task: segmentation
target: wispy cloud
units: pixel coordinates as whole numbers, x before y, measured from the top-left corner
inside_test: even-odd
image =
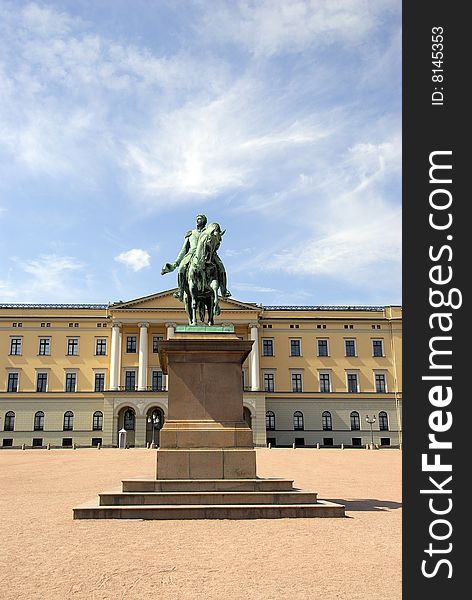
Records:
[[[114,260],[123,264],[132,269],[133,271],[137,272],[146,267],[150,267],[150,256],[148,252],[142,249],[131,249],[131,250],[123,252],[114,258]]]

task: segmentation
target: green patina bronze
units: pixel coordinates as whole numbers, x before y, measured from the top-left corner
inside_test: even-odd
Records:
[[[205,215],[196,215],[196,228],[187,232],[184,237],[184,242],[181,250],[173,263],[166,263],[161,270],[161,275],[174,271],[178,266],[178,290],[173,296],[184,302],[189,321],[189,325],[193,327],[197,326],[197,317],[204,324],[206,311],[209,325],[214,325],[214,317],[220,313],[218,292],[221,291],[221,297],[227,297],[231,295],[227,287],[227,281],[225,268],[217,252],[225,232],[218,223],[211,223],[207,225],[207,219]]]

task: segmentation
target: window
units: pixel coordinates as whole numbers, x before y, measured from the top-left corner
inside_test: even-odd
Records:
[[[297,447],[301,447],[305,446],[305,438],[301,437],[295,437],[295,441],[294,439],[295,445]]]
[[[105,388],[105,374],[103,373],[95,373],[95,377],[94,390],[96,392],[103,392]]]
[[[9,411],[5,414],[4,427],[4,431],[14,431],[15,414],[13,411]]]
[[[272,339],[262,339],[263,356],[274,356],[274,352],[273,341]]]
[[[124,429],[128,431],[136,429],[135,428],[135,414],[133,410],[129,409],[125,411],[124,418]]]
[[[156,370],[152,371],[152,391],[161,391],[164,389],[163,380],[163,372],[160,370]]]
[[[137,341],[137,336],[127,336],[126,341],[126,353],[136,353]]]
[[[103,356],[107,354],[107,339],[105,338],[97,338],[96,341],[96,355],[99,356]]]
[[[333,438],[323,438],[323,445],[326,446],[332,446],[334,445],[334,441]]]
[[[42,411],[38,411],[35,413],[34,420],[34,431],[43,431],[44,429],[44,412]]]
[[[163,340],[163,336],[160,336],[154,335],[152,339],[152,352],[154,353],[158,353],[159,345],[159,341]]]
[[[295,411],[293,415],[293,422],[294,430],[304,430],[304,420],[303,413],[300,411]]]
[[[299,339],[291,339],[290,342],[290,356],[301,356],[301,340]]]
[[[92,438],[91,443],[92,447],[96,447],[100,444],[101,447],[102,443],[102,438]]]
[[[357,411],[353,411],[350,415],[350,420],[351,430],[360,430],[360,419],[359,414]]]
[[[2,446],[5,447],[12,447],[13,445],[13,439],[3,439]]]
[[[63,428],[64,431],[73,430],[73,423],[74,415],[72,411],[67,411],[64,413]]]
[[[14,337],[16,338],[11,338],[10,343],[10,355],[21,355],[22,353],[22,338],[20,337]]]
[[[319,374],[320,386],[320,392],[326,393],[330,392],[331,388],[330,383],[330,374],[328,373],[321,373]]]
[[[37,374],[37,380],[36,391],[39,392],[47,392],[48,380],[48,373],[44,372],[40,372],[38,373]]]
[[[317,340],[318,352],[318,356],[323,357],[327,357],[329,356],[328,347],[328,340],[326,339],[319,339]]]
[[[357,393],[358,391],[358,375],[355,373],[348,373],[347,376],[347,391],[350,393]]]
[[[77,356],[79,352],[78,353],[79,345],[79,339],[77,338],[68,338],[67,343],[67,355],[72,356]]]
[[[266,414],[266,430],[270,430],[271,431],[275,430],[275,413],[272,411],[267,411]]]
[[[274,392],[275,388],[275,382],[274,373],[266,372],[264,374],[264,391],[269,392]]]
[[[382,410],[379,414],[379,427],[380,431],[387,431],[389,430],[388,417],[387,413],[383,411]]]
[[[376,357],[382,357],[384,356],[383,347],[383,340],[379,339],[377,340],[372,340],[372,348],[373,356]]]
[[[32,447],[42,447],[43,445],[43,438],[33,438],[32,441]]]
[[[348,357],[355,357],[356,355],[355,340],[351,339],[349,340],[345,340],[345,355]]]
[[[331,413],[328,411],[324,411],[322,414],[322,429],[325,430],[332,430],[332,420]]]
[[[133,371],[126,371],[125,374],[125,391],[135,391],[136,385],[136,373],[133,369]]]
[[[65,387],[65,391],[68,392],[76,392],[77,375],[75,372],[71,372],[66,374]]]
[[[72,438],[63,438],[62,441],[62,447],[72,447],[73,443],[72,442]]]
[[[19,377],[19,373],[17,372],[10,372],[9,374],[8,372],[7,388],[7,392],[16,392],[18,391]]]
[[[386,381],[385,374],[383,373],[376,373],[375,376],[375,384],[376,392],[379,393],[384,393],[387,391],[386,386]]]
[[[49,356],[50,354],[50,345],[51,339],[49,338],[39,338],[39,345],[38,354],[42,356]]]
[[[357,438],[352,438],[352,446],[361,446],[362,444],[362,438],[359,438],[355,437]]]
[[[291,373],[292,392],[301,392],[303,391],[302,378],[302,374],[300,373]]]
[[[390,446],[390,438],[380,438],[380,445],[383,446]]]
[[[96,411],[93,415],[93,425],[92,427],[94,431],[101,431],[103,428],[103,413],[100,411]]]

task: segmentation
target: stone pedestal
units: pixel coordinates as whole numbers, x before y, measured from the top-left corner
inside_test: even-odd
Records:
[[[157,474],[155,479],[139,479],[122,481],[122,490],[99,494],[99,500],[74,508],[74,519],[230,519],[344,517],[345,506],[318,499],[316,493],[299,490],[293,487],[293,481],[284,479],[261,479],[256,476],[256,455],[253,445],[252,432],[243,418],[242,364],[251,350],[252,341],[242,341],[226,328],[184,328],[177,328],[173,338],[159,344],[160,361],[164,372],[168,374],[168,417],[160,433],[160,447],[157,451]]]
[[[243,413],[242,364],[251,351],[253,341],[242,341],[231,331],[218,331],[219,328],[184,328],[181,332],[178,327],[173,338],[158,345],[161,368],[168,376],[169,385],[168,396],[168,415],[160,434],[160,448],[157,452],[157,479],[215,479],[254,478],[256,473],[256,461],[252,432],[244,420]]]

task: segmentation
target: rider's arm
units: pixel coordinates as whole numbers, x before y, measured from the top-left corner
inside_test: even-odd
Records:
[[[186,234],[184,243],[181,250],[178,255],[174,263],[173,264],[174,268],[178,267],[183,259],[189,251],[190,247],[189,236],[190,238],[191,231],[190,231]]]

